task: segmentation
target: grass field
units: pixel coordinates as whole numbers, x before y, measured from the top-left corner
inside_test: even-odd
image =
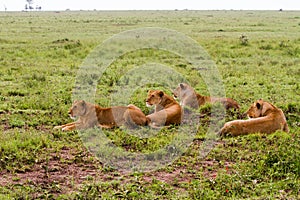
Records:
[[[91,11],[79,12],[0,12],[0,161],[0,199],[300,199],[300,12],[254,11],[113,11],[102,12]],[[140,171],[130,172],[120,171],[106,164],[89,151],[83,143],[84,139],[78,131],[64,132],[53,130],[54,126],[70,122],[67,112],[72,103],[72,98],[78,70],[91,51],[104,41],[121,32],[144,27],[159,27],[175,30],[190,37],[203,47],[215,62],[224,85],[226,96],[233,98],[241,105],[241,112],[246,111],[250,104],[260,98],[270,101],[285,112],[291,133],[279,132],[270,135],[256,134],[231,138],[218,139],[213,149],[203,159],[199,155],[203,144],[206,140],[209,123],[210,104],[199,109],[203,117],[192,142],[186,151],[172,163],[153,171],[147,172]],[[127,82],[121,74],[148,63],[158,63],[171,68],[184,76],[200,94],[209,95],[208,90],[202,79],[189,63],[179,56],[168,52],[149,49],[145,49],[134,52],[129,52],[116,60],[97,82],[95,101],[104,107],[113,104],[110,100],[121,80]],[[112,140],[114,145],[129,152],[151,153],[165,146],[180,133],[175,126],[148,137],[142,135],[150,129],[142,129],[135,136],[122,129],[104,130],[105,135]],[[170,93],[172,89],[160,84],[148,84],[134,92],[129,102],[139,106],[146,113],[151,111],[144,105],[148,89],[160,88]],[[220,126],[226,121],[237,118],[237,113],[227,113],[225,119],[218,122]]]

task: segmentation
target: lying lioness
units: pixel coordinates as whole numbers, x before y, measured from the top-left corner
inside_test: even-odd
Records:
[[[163,92],[164,91],[156,90],[150,90],[149,92],[148,90],[148,95],[146,101],[146,106],[151,107],[149,106],[155,105],[155,112],[146,116],[148,125],[154,128],[158,128],[158,127],[166,125],[167,126],[173,124],[181,124],[182,112],[180,105],[176,102],[176,100],[171,97]]]
[[[229,108],[238,109],[240,108],[237,102],[230,98],[220,98],[207,96],[203,96],[195,92],[195,91],[192,87],[185,83],[180,83],[176,89],[173,92],[174,97],[179,99],[180,101],[180,105],[184,107],[185,106],[187,106],[196,109],[203,105],[207,103],[212,103],[219,102],[223,104],[226,109],[231,109]]]
[[[105,128],[111,128],[123,125],[123,124],[130,127],[135,127],[139,125],[142,126],[146,125],[146,117],[142,111],[137,107],[133,105],[125,106],[116,106],[107,108],[103,108],[98,105],[92,104],[83,100],[78,100],[80,101],[75,101],[69,111],[69,114],[72,119],[78,118],[78,120],[74,122],[59,126],[53,127],[56,129],[61,129],[64,131],[68,131],[76,129],[85,129],[97,126]]]
[[[286,119],[282,110],[267,102],[260,99],[255,102],[248,110],[246,113],[250,119],[246,120],[236,120],[225,123],[224,127],[219,131],[219,135],[227,135],[229,134],[233,136],[243,135],[253,133],[265,133],[269,134],[274,132],[277,130],[282,130],[289,133],[288,123],[287,125]]]

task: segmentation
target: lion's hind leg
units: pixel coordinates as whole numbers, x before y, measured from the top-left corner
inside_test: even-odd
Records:
[[[166,111],[164,110],[160,110],[162,111],[156,112],[146,116],[147,124],[149,126],[156,129],[166,125],[167,115]]]
[[[129,108],[125,111],[124,115],[125,125],[129,127],[130,128],[137,128],[139,126],[145,126],[147,124],[147,120],[145,115],[138,107],[131,105],[127,107]]]
[[[289,133],[289,130],[288,125],[289,124],[285,123],[284,122],[282,130],[288,133]]]

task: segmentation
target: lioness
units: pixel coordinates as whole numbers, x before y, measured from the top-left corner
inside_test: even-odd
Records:
[[[96,126],[107,128],[111,128],[119,126],[124,124],[132,128],[138,125],[142,126],[146,125],[146,117],[144,113],[137,107],[133,105],[125,106],[117,106],[106,108],[101,107],[97,105],[92,104],[83,100],[78,100],[80,101],[75,101],[69,111],[69,114],[72,119],[78,118],[78,120],[74,122],[59,126],[53,127],[56,129],[61,129],[64,131],[68,131],[76,129],[83,129],[90,128]]]
[[[184,107],[185,106],[187,106],[196,109],[203,105],[207,103],[212,103],[219,102],[223,104],[226,109],[231,109],[231,108],[235,109],[239,109],[240,108],[237,102],[230,98],[220,98],[207,96],[203,96],[195,92],[195,91],[192,87],[185,83],[180,83],[176,89],[173,92],[174,97],[179,99],[180,101],[180,105]]]
[[[260,132],[261,133],[265,133],[269,134],[274,132],[277,130],[282,130],[289,133],[288,123],[287,125],[286,119],[282,110],[267,102],[261,99],[260,99],[255,102],[251,106],[246,113],[250,119],[246,120],[236,120],[225,123],[224,127],[219,131],[219,135],[225,135],[229,134],[233,136],[243,135],[247,134]]]
[[[154,128],[157,128],[164,125],[169,126],[167,125],[176,124],[181,124],[182,112],[180,105],[176,102],[176,100],[171,97],[160,90],[150,90],[149,89],[148,94],[146,101],[146,106],[151,107],[149,106],[155,105],[155,112],[146,116],[148,125]]]

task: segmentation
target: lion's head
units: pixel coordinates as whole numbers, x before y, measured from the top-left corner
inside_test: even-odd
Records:
[[[146,101],[146,106],[158,105],[161,101],[163,96],[164,96],[164,92],[160,90],[150,90],[149,89],[148,94]]]
[[[173,92],[173,94],[174,98],[178,98],[180,101],[180,105],[182,106],[186,106],[197,109],[199,106],[198,98],[196,93],[194,89],[189,85],[185,83],[180,83],[177,87]],[[198,94],[199,98],[201,95]]]
[[[78,117],[83,116],[86,112],[87,108],[86,103],[84,100],[76,100],[78,101],[74,101],[74,102],[68,113],[71,118],[74,119]]]
[[[274,106],[269,103],[264,101],[263,99],[258,99],[260,100],[255,101],[247,111],[246,113],[249,118],[256,118],[266,116],[267,112],[268,111],[274,109]]]
[[[184,83],[180,83],[174,91],[173,89],[173,96],[176,98],[182,99],[184,96],[191,95],[195,92],[194,91],[188,84]]]

